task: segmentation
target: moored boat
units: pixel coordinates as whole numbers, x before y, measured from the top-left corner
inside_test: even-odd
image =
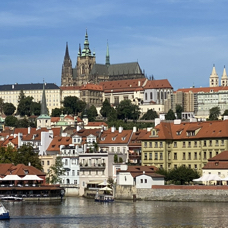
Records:
[[[24,199],[20,197],[9,196],[5,196],[7,197],[1,197],[1,200],[6,200],[17,201],[21,201]]]
[[[5,220],[10,219],[9,211],[7,210],[6,209],[3,205],[4,204],[0,203],[0,220]]]
[[[95,202],[113,202],[114,201],[114,197],[111,195],[106,195],[102,194],[102,195],[97,194],[95,197]]]

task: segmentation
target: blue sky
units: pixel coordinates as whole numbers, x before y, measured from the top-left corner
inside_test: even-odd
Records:
[[[108,39],[111,63],[118,63],[138,61],[141,67],[146,73],[148,77],[152,75],[157,79],[167,78],[175,89],[196,86],[209,86],[209,77],[211,73],[213,64],[215,64],[217,73],[221,79],[224,65],[228,66],[227,50],[228,44],[228,12],[228,0],[133,0],[129,1],[117,0],[113,1],[99,0],[76,1],[72,0],[41,0],[37,1],[29,0],[0,1],[0,70],[1,84],[42,82],[44,77],[46,82],[53,82],[60,86],[62,64],[65,51],[65,45],[68,41],[70,56],[75,67],[79,42],[83,45],[85,32],[87,27],[91,51],[96,51],[96,63],[105,63],[106,45]]]

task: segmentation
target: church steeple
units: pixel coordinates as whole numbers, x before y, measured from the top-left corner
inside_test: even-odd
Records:
[[[221,80],[221,86],[228,86],[228,77],[226,72],[225,65],[224,67],[223,74]]]
[[[110,62],[109,49],[108,42],[107,40],[107,44],[106,57],[106,66],[110,66]]]
[[[48,111],[46,103],[45,87],[45,83],[43,81],[43,90],[41,104],[41,113],[39,117],[37,119],[37,127],[42,127],[40,128],[49,127],[51,126],[51,119],[49,115],[48,116]]]
[[[64,60],[62,66],[61,84],[63,86],[68,86],[73,84],[72,69],[72,62],[70,58],[68,47],[68,43],[67,41],[66,46]]]
[[[215,65],[213,65],[212,73],[211,73],[209,81],[210,81],[210,87],[215,87],[219,86],[219,78],[217,73],[216,72]]]
[[[43,83],[43,91],[42,95],[41,108],[41,115],[48,115],[48,112],[46,102],[45,87],[45,83]]]
[[[66,48],[65,52],[64,61],[70,59],[68,48],[68,42],[66,42]]]
[[[89,47],[89,43],[88,39],[87,28],[86,30],[85,38],[84,45],[84,49],[82,51],[82,56],[91,56],[91,51]]]
[[[79,48],[78,55],[80,58],[81,54],[81,44],[79,44]]]

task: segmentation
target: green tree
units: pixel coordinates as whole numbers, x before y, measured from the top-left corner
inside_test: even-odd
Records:
[[[176,119],[175,115],[172,109],[171,108],[165,116],[165,119],[168,120],[172,120]]]
[[[1,97],[0,100],[0,113],[3,113],[4,101]]]
[[[209,120],[218,120],[219,115],[220,117],[221,112],[219,107],[218,106],[211,108],[209,111]]]
[[[108,122],[116,121],[117,119],[117,112],[112,106],[108,115]]]
[[[30,124],[27,118],[24,117],[24,118],[17,121],[16,126],[18,128],[27,128],[31,125]]]
[[[112,107],[111,107],[110,103],[106,98],[102,105],[100,112],[101,115],[105,118],[107,118],[108,117]]]
[[[3,111],[5,115],[9,116],[13,114],[15,112],[16,108],[12,103],[4,103],[3,107]]]
[[[54,117],[59,117],[61,115],[62,111],[62,109],[58,108],[54,108],[56,109],[52,109],[52,111],[51,116]]]
[[[179,167],[171,169],[172,170],[166,171],[161,169],[156,172],[163,175],[165,175],[165,180],[170,181],[175,184],[179,184],[183,185],[187,183],[188,184],[194,179],[199,178],[199,174],[197,171],[187,167],[183,166],[179,166]]]
[[[16,127],[17,125],[17,121],[18,121],[16,117],[11,115],[12,116],[7,116],[5,119],[5,126]]]
[[[67,114],[77,114],[83,110],[85,109],[86,105],[86,103],[80,100],[75,96],[69,96],[65,97],[63,102],[62,102],[66,112],[67,109]]]
[[[113,188],[114,184],[114,179],[112,177],[108,177],[107,182],[109,184],[110,188],[114,189]]]
[[[16,149],[11,146],[6,147],[8,148],[2,147],[0,147],[0,163],[14,163],[17,152]]]
[[[140,111],[138,106],[137,105],[133,105],[130,100],[124,100],[119,103],[116,108],[117,114],[118,119],[130,119],[137,120],[140,114]]]
[[[222,115],[223,116],[228,116],[228,109],[226,109]]]
[[[151,109],[149,109],[142,117],[141,119],[144,120],[155,120],[153,119],[158,118],[158,116],[157,112]]]
[[[176,109],[177,119],[181,119],[181,115],[183,111],[183,107],[181,105],[177,104],[176,107]]]
[[[38,153],[34,151],[33,147],[30,145],[23,145],[18,149],[17,153],[16,158],[14,162],[15,165],[20,164],[28,165],[29,164],[40,170],[42,170],[42,168],[41,161],[40,161]]]
[[[39,116],[41,113],[41,103],[39,102],[32,102],[31,107],[31,113],[29,114],[33,115],[34,113],[35,116]]]
[[[93,104],[88,110],[88,112],[87,113],[89,122],[91,122],[95,121],[96,117],[97,115],[98,117],[98,114],[95,106]]]
[[[52,184],[61,183],[61,178],[59,177],[65,175],[65,169],[63,167],[62,159],[59,157],[57,157],[55,161],[55,164],[50,167],[47,178],[46,179],[47,182]]]
[[[119,163],[123,163],[123,161],[122,157],[119,157]]]
[[[116,153],[114,156],[114,163],[118,163],[118,155]]]
[[[25,116],[25,115],[29,116],[32,115],[33,107],[33,97],[29,96],[28,97],[22,96],[21,100],[20,98],[19,101],[17,109],[17,113],[21,116]]]

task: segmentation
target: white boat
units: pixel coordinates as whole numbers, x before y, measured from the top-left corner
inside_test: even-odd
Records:
[[[1,200],[8,200],[17,201],[21,201],[24,199],[20,197],[8,196],[4,196],[6,197],[1,197]]]
[[[6,209],[3,205],[4,204],[0,203],[0,220],[5,220],[10,219],[9,211],[7,210]]]

